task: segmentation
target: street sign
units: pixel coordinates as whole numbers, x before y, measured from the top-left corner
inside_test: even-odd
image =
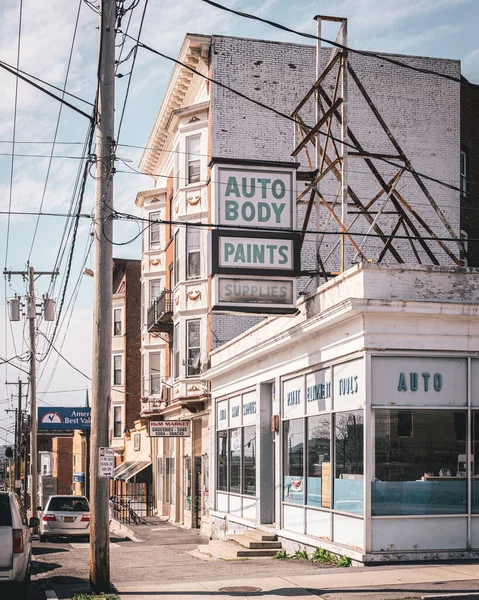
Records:
[[[169,421],[149,421],[149,437],[190,437],[191,434],[190,429],[190,421]]]
[[[114,448],[106,447],[99,447],[99,469],[98,476],[102,478],[112,478],[115,466]]]
[[[38,407],[38,430],[79,430],[90,429],[91,421],[91,408],[87,407]]]

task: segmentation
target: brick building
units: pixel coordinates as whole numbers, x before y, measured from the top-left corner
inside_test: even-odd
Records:
[[[122,462],[125,448],[124,435],[125,431],[131,428],[139,417],[140,409],[141,384],[140,325],[141,299],[140,276],[140,260],[114,258],[113,263],[113,312],[112,335],[112,393],[110,417],[110,434],[111,446],[115,448],[118,463]]]
[[[186,420],[191,421],[191,438],[151,439],[151,451],[156,505],[158,512],[187,527],[202,527],[209,532],[210,483],[209,470],[218,466],[210,463],[212,418],[210,398],[205,375],[212,351],[265,319],[261,316],[212,313],[207,229],[184,225],[188,222],[214,223],[211,201],[211,160],[292,162],[293,124],[286,118],[210,82],[178,63],[172,74],[139,167],[155,181],[151,189],[139,192],[135,201],[144,218],[161,221],[147,228],[143,234],[141,338],[143,398],[141,413],[144,418]],[[416,170],[460,186],[460,85],[448,78],[426,77],[414,70],[383,62],[379,57],[351,54],[348,59],[365,89]],[[177,60],[196,71],[288,116],[315,82],[316,48],[305,45],[219,36],[186,35]],[[449,236],[445,220],[458,239],[460,235],[460,195],[434,182],[426,184],[444,218],[425,201],[412,178],[406,172],[398,188],[438,236]],[[393,155],[392,144],[352,80],[349,81],[348,124],[367,151]],[[453,78],[460,78],[459,61],[410,56],[396,56],[404,65],[432,70]],[[431,255],[410,241],[398,239],[397,246],[404,263],[431,264]],[[359,167],[350,167],[355,189],[359,198],[371,198],[378,191],[369,174]],[[302,269],[318,272],[315,236],[306,235],[301,257]],[[338,227],[314,206],[310,223],[320,222],[329,233],[337,233]],[[306,294],[317,288],[311,275],[299,278],[299,293]],[[444,248],[434,247],[435,261],[442,265],[454,264]],[[393,230],[398,215],[385,212],[385,231]],[[327,198],[335,194],[335,186],[325,181],[320,189]],[[370,238],[366,245],[371,257],[379,251],[378,241]],[[297,204],[298,227],[304,221],[306,202]],[[294,159],[299,161],[299,172],[311,170],[303,154]],[[333,249],[337,239],[330,235],[324,242],[325,253]],[[345,251],[348,268],[355,260],[352,245]],[[394,171],[382,165],[384,177],[390,179]],[[386,253],[383,264],[395,263],[391,255]],[[366,234],[368,225],[361,224],[357,230]],[[314,113],[305,116],[312,124]],[[327,86],[334,87],[334,81],[327,80]],[[338,125],[331,130],[338,136]],[[352,203],[347,208],[354,215]]]
[[[73,489],[73,436],[68,437],[55,437],[52,441],[52,475],[57,481],[57,494],[71,494]]]

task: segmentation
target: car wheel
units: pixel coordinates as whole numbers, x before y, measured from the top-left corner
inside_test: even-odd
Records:
[[[46,542],[46,536],[41,534],[39,536],[39,542],[43,543]]]

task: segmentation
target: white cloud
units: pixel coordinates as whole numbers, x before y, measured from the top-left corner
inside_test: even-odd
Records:
[[[469,80],[474,83],[479,83],[479,48],[477,48],[465,56],[462,62],[462,71],[464,76]]]

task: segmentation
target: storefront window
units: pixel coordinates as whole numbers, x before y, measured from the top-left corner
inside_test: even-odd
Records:
[[[229,442],[229,477],[230,487],[229,491],[235,493],[241,493],[241,429],[239,428],[229,430],[230,437]]]
[[[372,515],[381,515],[464,514],[467,509],[467,491],[466,452],[467,418],[466,411],[442,410],[375,410],[375,480],[372,484]],[[479,423],[474,417],[473,432]]]
[[[473,513],[479,513],[479,411],[473,411],[472,416],[472,458],[471,456],[472,464],[472,502],[471,509]],[[461,456],[458,460],[458,464],[460,469],[465,472],[467,467],[466,460],[466,456]],[[460,460],[464,457],[464,461]],[[475,460],[477,456],[477,461]]]
[[[339,413],[335,414],[335,446],[336,468],[334,487],[334,506],[336,510],[358,514],[364,514],[364,476],[363,453],[363,411],[353,411],[353,412]]]
[[[225,430],[223,431],[219,431],[217,435],[217,453],[218,475],[217,489],[220,491],[227,491],[227,431]]]
[[[313,506],[329,508],[331,503],[330,494],[331,489],[330,470],[331,466],[330,459],[330,415],[323,415],[308,418],[308,467],[307,490],[307,504]]]
[[[299,504],[304,504],[304,426],[303,419],[295,419],[293,420],[285,421],[283,425],[284,429],[284,477],[283,481],[284,501]]]
[[[248,427],[244,427],[243,432],[243,494],[255,496],[256,492],[256,426],[250,426]]]

